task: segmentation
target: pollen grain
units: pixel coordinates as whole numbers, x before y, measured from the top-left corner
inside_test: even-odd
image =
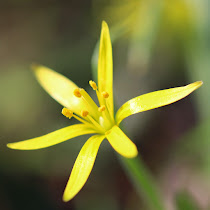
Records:
[[[97,90],[97,86],[95,82],[91,80],[90,79],[89,84],[93,89],[93,90]]]
[[[73,112],[70,110],[66,108],[63,108],[62,110],[62,114],[66,117],[70,119],[71,119],[72,115],[73,117]]]
[[[101,93],[104,98],[108,98],[109,96],[108,92],[104,91]]]
[[[86,117],[89,113],[88,111],[84,110],[83,109],[81,113],[82,117]]]
[[[106,109],[105,105],[103,105],[99,107],[98,110],[100,112],[106,111],[104,110]]]
[[[76,97],[80,98],[82,96],[80,90],[77,88],[76,88],[73,93]]]

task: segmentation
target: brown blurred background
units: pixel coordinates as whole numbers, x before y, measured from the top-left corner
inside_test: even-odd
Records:
[[[96,45],[99,39],[102,20],[106,20],[110,28],[113,43],[114,75],[114,91],[117,109],[126,101],[134,97],[151,91],[184,85],[202,79],[205,85],[188,97],[169,106],[132,116],[125,120],[126,132],[137,145],[141,156],[161,190],[167,210],[186,209],[191,205],[196,209],[207,209],[210,204],[210,184],[209,180],[210,170],[210,135],[209,131],[210,121],[210,85],[208,80],[210,76],[209,45],[209,21],[207,0],[195,0],[191,2],[186,0],[129,0],[99,1],[93,0],[81,1],[37,1],[11,0],[0,4],[0,185],[0,209],[9,210],[41,209],[46,210],[70,209],[83,210],[101,210],[105,209],[116,210],[133,210],[146,209],[143,199],[139,197],[121,166],[115,153],[107,142],[103,142],[91,175],[83,189],[73,200],[67,203],[62,203],[62,195],[71,170],[78,153],[88,136],[79,137],[52,147],[35,151],[17,151],[8,149],[5,144],[39,136],[74,123],[61,115],[62,106],[49,97],[37,82],[29,66],[34,62],[45,65],[63,74],[88,91],[93,94],[88,85],[97,63],[96,55],[97,51]]]

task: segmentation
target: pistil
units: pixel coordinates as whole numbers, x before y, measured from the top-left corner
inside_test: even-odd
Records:
[[[87,111],[82,111],[83,118],[84,117],[86,117],[99,131],[103,133],[105,132],[104,128],[90,115],[89,114]]]

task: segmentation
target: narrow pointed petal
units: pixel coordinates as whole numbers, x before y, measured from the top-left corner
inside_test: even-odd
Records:
[[[102,27],[100,41],[99,53],[98,66],[98,81],[99,91],[101,92],[105,91],[108,92],[109,96],[106,100],[107,100],[108,106],[110,107],[110,111],[113,116],[114,111],[113,98],[113,70],[112,51],[112,47],[111,42],[108,25],[107,24],[104,20],[102,23]]]
[[[37,79],[41,85],[47,92],[49,95],[62,105],[67,108],[70,109],[77,114],[81,116],[81,111],[85,109],[86,109],[87,104],[80,98],[76,97],[73,93],[75,89],[78,89],[78,86],[70,80],[64,76],[44,66],[34,65],[32,67],[34,71],[35,75]],[[88,110],[94,117],[95,115],[96,114]]]
[[[63,197],[63,201],[67,202],[68,201],[70,200],[79,192],[86,182],[89,176],[94,164],[99,147],[101,143],[105,137],[104,135],[96,135],[89,138],[82,148],[76,160],[74,165],[69,179],[64,192]]]
[[[128,101],[124,104],[121,107],[117,112],[116,117],[116,121],[118,125],[119,125],[122,120],[130,115],[149,110],[153,109],[173,103],[185,97],[201,86],[203,83],[202,81],[198,81],[182,87],[180,87],[167,89],[153,92],[139,96]]]
[[[113,128],[106,133],[106,137],[113,148],[120,154],[125,157],[130,158],[136,157],[138,155],[138,151],[135,144],[130,140],[118,126],[114,126]]]
[[[72,125],[55,131],[46,135],[23,141],[12,143],[7,144],[8,147],[12,149],[23,150],[34,150],[48,147],[65,141],[78,136],[88,134],[95,133],[95,131],[91,128],[84,124],[75,124],[77,125]]]

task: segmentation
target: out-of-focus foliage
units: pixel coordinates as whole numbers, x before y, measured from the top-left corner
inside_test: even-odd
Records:
[[[199,209],[195,202],[193,198],[186,193],[184,192],[180,192],[182,193],[178,193],[176,197],[177,210],[195,210]]]

